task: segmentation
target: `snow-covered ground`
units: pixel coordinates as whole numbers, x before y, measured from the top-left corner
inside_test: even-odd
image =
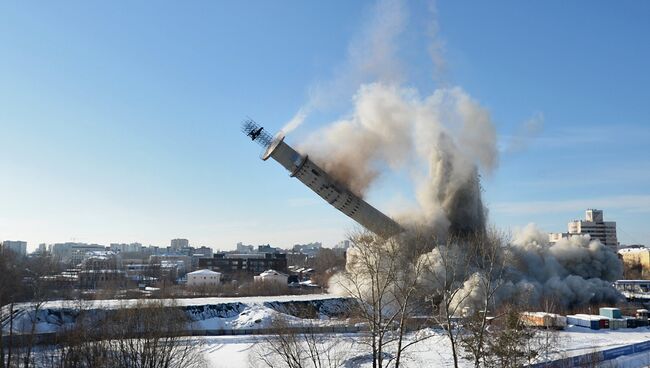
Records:
[[[650,340],[650,328],[645,327],[641,328],[612,331],[608,330],[595,331],[583,328],[570,326],[567,330],[558,332],[558,344],[560,351],[554,355],[558,358],[579,355],[610,348],[622,346],[644,341]],[[204,355],[210,367],[229,367],[236,368],[250,367],[251,357],[253,359],[268,337],[264,336],[250,336],[244,337],[229,336],[225,337],[203,337],[204,347]],[[450,353],[450,347],[446,337],[438,332],[428,330],[409,335],[409,341],[424,333],[433,334],[430,338],[417,343],[406,354],[404,362],[406,367],[453,367],[453,363]],[[367,357],[368,347],[359,342],[363,335],[347,334],[333,334],[326,337],[337,344],[336,349],[346,363],[345,367],[370,367]],[[650,352],[621,357],[601,364],[601,367],[616,367],[633,368],[650,366]],[[461,361],[461,367],[471,367],[470,363],[466,361]]]
[[[607,330],[591,330],[586,328],[571,326],[560,333],[561,338],[566,341],[564,351],[570,356],[588,353],[594,351],[595,349],[600,350],[612,348],[650,340],[650,327],[640,327],[633,329]]]
[[[339,326],[348,322],[340,317],[345,315],[356,302],[352,299],[325,294],[260,297],[224,298],[206,298],[163,300],[167,306],[184,310],[191,322],[190,330],[231,330],[262,329],[271,327],[273,322],[280,319],[291,326]],[[133,307],[155,300],[101,300],[97,301],[55,301],[43,303],[36,312],[34,304],[28,303],[15,305],[12,321],[9,317],[9,306],[3,307],[0,319],[4,333],[8,334],[11,323],[15,334],[31,333],[33,324],[35,333],[45,333],[56,332],[72,326],[80,315],[79,311],[83,309],[85,317],[90,317],[92,321],[100,322],[116,309]]]
[[[286,312],[282,306],[277,306],[274,301],[273,306],[266,303],[257,304],[259,303],[238,304],[238,308],[234,309],[229,313],[212,313],[201,310],[200,313],[192,314],[191,317],[195,322],[192,323],[192,330],[231,330],[254,329],[264,329],[273,327],[274,321],[280,320],[288,326],[339,326],[348,324],[346,319],[331,318],[327,312],[323,311],[315,318],[310,319],[297,317]],[[326,308],[345,307],[341,304],[339,299],[325,299]]]

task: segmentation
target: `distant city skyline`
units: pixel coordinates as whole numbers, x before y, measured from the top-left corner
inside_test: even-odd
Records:
[[[13,239],[0,239],[0,244],[20,253],[25,253],[20,251],[15,248],[21,246],[29,253],[46,251],[48,246],[52,246],[60,244],[80,244],[104,246],[112,249],[113,247],[124,248],[126,249],[121,251],[139,251],[131,248],[136,248],[157,247],[161,249],[169,248],[171,251],[178,250],[184,247],[198,248],[205,247],[212,248],[216,250],[228,251],[239,250],[239,248],[246,247],[257,249],[257,247],[274,247],[275,245],[267,242],[263,243],[247,244],[243,242],[237,242],[234,247],[226,248],[219,248],[206,244],[195,244],[191,242],[183,246],[175,246],[173,240],[189,240],[187,239],[171,239],[171,244],[148,244],[136,241],[130,242],[117,242],[103,243],[91,241],[67,241],[45,242],[33,245],[23,240]],[[324,244],[318,241],[303,243],[295,243],[288,246],[276,246],[282,249],[291,249],[297,246],[322,246],[326,248],[334,248],[347,241],[344,239],[334,244]]]
[[[491,225],[513,232],[531,222],[547,232],[565,231],[567,221],[580,217],[586,208],[602,208],[608,220],[616,221],[618,240],[623,244],[650,244],[650,232],[646,223],[650,210],[650,74],[646,64],[650,57],[650,2],[563,1],[478,3],[447,1],[425,4],[389,0],[353,2],[293,3],[289,7],[259,0],[244,3],[198,2],[183,5],[173,2],[45,3],[7,2],[0,6],[0,240],[24,240],[32,251],[40,244],[72,241],[103,244],[136,242],[167,246],[172,238],[187,238],[192,243],[229,251],[239,242],[289,247],[297,243],[321,242],[329,246],[343,240],[355,224],[273,163],[259,160],[259,150],[239,132],[239,123],[249,116],[274,133],[303,112],[306,120],[285,138],[296,147],[320,127],[349,116],[359,85],[382,79],[397,83],[423,97],[442,87],[460,87],[488,110],[497,130],[499,162],[493,173],[482,175],[483,196]],[[411,207],[416,197],[406,180],[411,173],[405,171],[382,174],[365,197],[371,205],[393,216]]]

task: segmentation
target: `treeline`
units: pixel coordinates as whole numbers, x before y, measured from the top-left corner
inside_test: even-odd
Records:
[[[10,341],[3,349],[3,354],[0,358],[0,367],[25,368],[33,367],[60,368],[68,367],[73,368],[109,367],[160,368],[174,367],[183,368],[204,367],[205,363],[202,358],[201,339],[181,336],[187,329],[190,322],[182,308],[176,308],[159,300],[141,300],[135,305],[110,311],[100,318],[90,312],[86,314],[82,301],[78,301],[79,314],[73,323],[66,324],[50,346],[36,346],[36,328],[32,329],[31,333],[21,336],[21,344],[14,344]],[[38,323],[38,309],[29,312],[35,327]]]

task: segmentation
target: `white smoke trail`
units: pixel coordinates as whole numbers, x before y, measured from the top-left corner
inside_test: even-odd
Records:
[[[286,123],[280,131],[280,135],[286,135],[294,130],[300,126],[304,121],[308,115],[311,109],[310,104],[301,107],[296,113],[291,120]]]
[[[398,40],[405,28],[408,17],[407,7],[402,0],[379,0],[372,8],[359,36],[351,41],[349,45],[347,58],[331,80],[321,81],[310,88],[308,100],[284,126],[281,130],[284,135],[288,134],[300,126],[310,114],[315,110],[323,109],[347,100],[358,88],[361,84],[371,81],[387,83],[397,83],[403,79],[402,67],[398,57]]]
[[[428,49],[430,58],[433,64],[433,78],[439,83],[444,85],[448,65],[445,56],[445,42],[440,35],[440,28],[438,20],[438,12],[436,2],[432,0],[429,3],[430,20],[428,26],[428,34],[430,41]]]
[[[514,136],[512,136],[505,150],[506,153],[516,153],[524,150],[528,146],[530,142],[542,132],[544,124],[544,115],[540,112],[535,112],[530,118],[523,122]]]

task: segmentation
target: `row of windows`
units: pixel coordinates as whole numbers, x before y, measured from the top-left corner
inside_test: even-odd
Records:
[[[303,166],[295,176],[305,183],[311,188],[315,190],[316,193],[331,204],[334,204],[339,198],[341,194],[336,188],[331,186],[324,182],[320,187],[316,188],[314,187],[318,184],[321,173],[308,162]],[[347,195],[343,205],[337,205],[336,207],[343,212],[351,216],[355,215],[359,208],[359,201],[354,201],[354,206],[350,212],[349,206],[353,204],[352,196]],[[310,172],[312,173],[311,180],[307,181],[305,177]]]

